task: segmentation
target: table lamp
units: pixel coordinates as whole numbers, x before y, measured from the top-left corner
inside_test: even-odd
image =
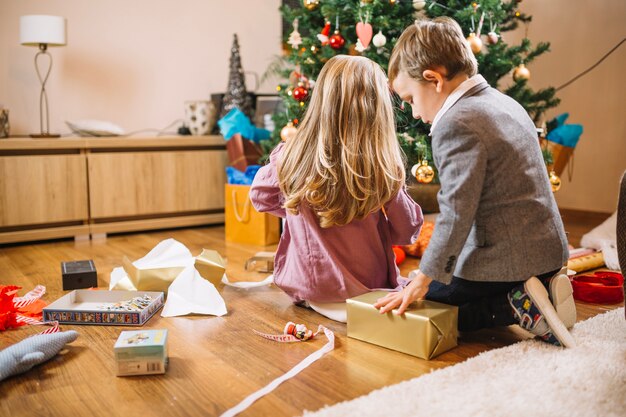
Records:
[[[35,57],[35,66],[37,74],[41,84],[40,101],[40,133],[29,135],[34,138],[43,138],[58,137],[61,135],[49,133],[49,118],[48,101],[45,86],[52,67],[52,57],[47,50],[48,46],[64,46],[66,43],[66,26],[64,17],[44,15],[27,15],[20,17],[20,44],[27,46],[38,46],[39,50]],[[42,56],[47,56],[48,60],[47,71],[40,71],[38,59]]]

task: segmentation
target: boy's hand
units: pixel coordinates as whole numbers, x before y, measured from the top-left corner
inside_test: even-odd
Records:
[[[381,314],[388,312],[399,306],[397,313],[399,315],[403,314],[409,305],[416,300],[424,298],[427,292],[432,279],[420,271],[418,270],[414,279],[404,288],[398,292],[392,292],[377,300],[373,307],[380,309],[379,310]]]

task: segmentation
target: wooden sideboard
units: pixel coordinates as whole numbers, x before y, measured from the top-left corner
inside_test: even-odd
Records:
[[[130,138],[106,137],[97,138],[23,139],[0,139],[0,244],[65,237],[87,239],[91,236],[105,237],[108,233],[224,223],[224,198],[225,168],[227,161],[224,139],[220,136],[166,136],[160,137]]]

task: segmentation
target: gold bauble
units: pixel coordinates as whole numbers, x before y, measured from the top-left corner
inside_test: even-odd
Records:
[[[423,183],[429,183],[433,181],[435,174],[433,168],[429,166],[427,160],[423,160],[420,164],[417,164],[412,167],[411,172],[415,177],[418,182]]]
[[[288,124],[281,129],[280,136],[282,141],[285,142],[292,139],[295,135],[297,131],[297,128],[292,124],[294,123],[290,121]]]
[[[373,2],[373,0],[361,0],[361,3],[365,4],[369,4]]]
[[[319,6],[320,1],[318,0],[303,0],[303,5],[307,10],[312,11],[316,10]]]
[[[550,171],[549,178],[552,190],[552,192],[556,192],[557,191],[561,188],[561,179],[556,174],[554,171]]]
[[[517,67],[516,67],[513,73],[513,78],[516,82],[522,79],[530,80],[530,71],[526,68],[524,64],[521,64]]]
[[[482,49],[482,45],[483,45],[481,38],[474,33],[470,33],[469,38],[468,36],[467,40],[473,53],[476,54],[480,53]]]

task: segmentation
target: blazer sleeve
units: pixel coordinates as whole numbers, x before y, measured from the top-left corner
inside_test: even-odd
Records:
[[[423,217],[421,208],[407,193],[403,186],[392,200],[385,204],[384,209],[390,227],[391,235],[391,241],[393,245],[407,245],[412,243],[418,238],[423,222]]]
[[[447,284],[451,282],[457,259],[466,241],[475,219],[481,196],[487,167],[487,151],[477,134],[472,131],[471,127],[462,121],[456,120],[453,125],[443,131],[437,138],[433,138],[433,154],[438,162],[438,170],[441,186],[438,198],[440,212],[430,241],[420,263],[420,270],[432,279]]]
[[[280,143],[271,153],[268,164],[259,169],[253,181],[249,194],[252,204],[257,211],[262,212],[266,212],[278,217],[286,218],[286,211],[284,208],[284,197],[280,189],[278,180],[276,163],[282,153],[284,147],[284,143]]]

